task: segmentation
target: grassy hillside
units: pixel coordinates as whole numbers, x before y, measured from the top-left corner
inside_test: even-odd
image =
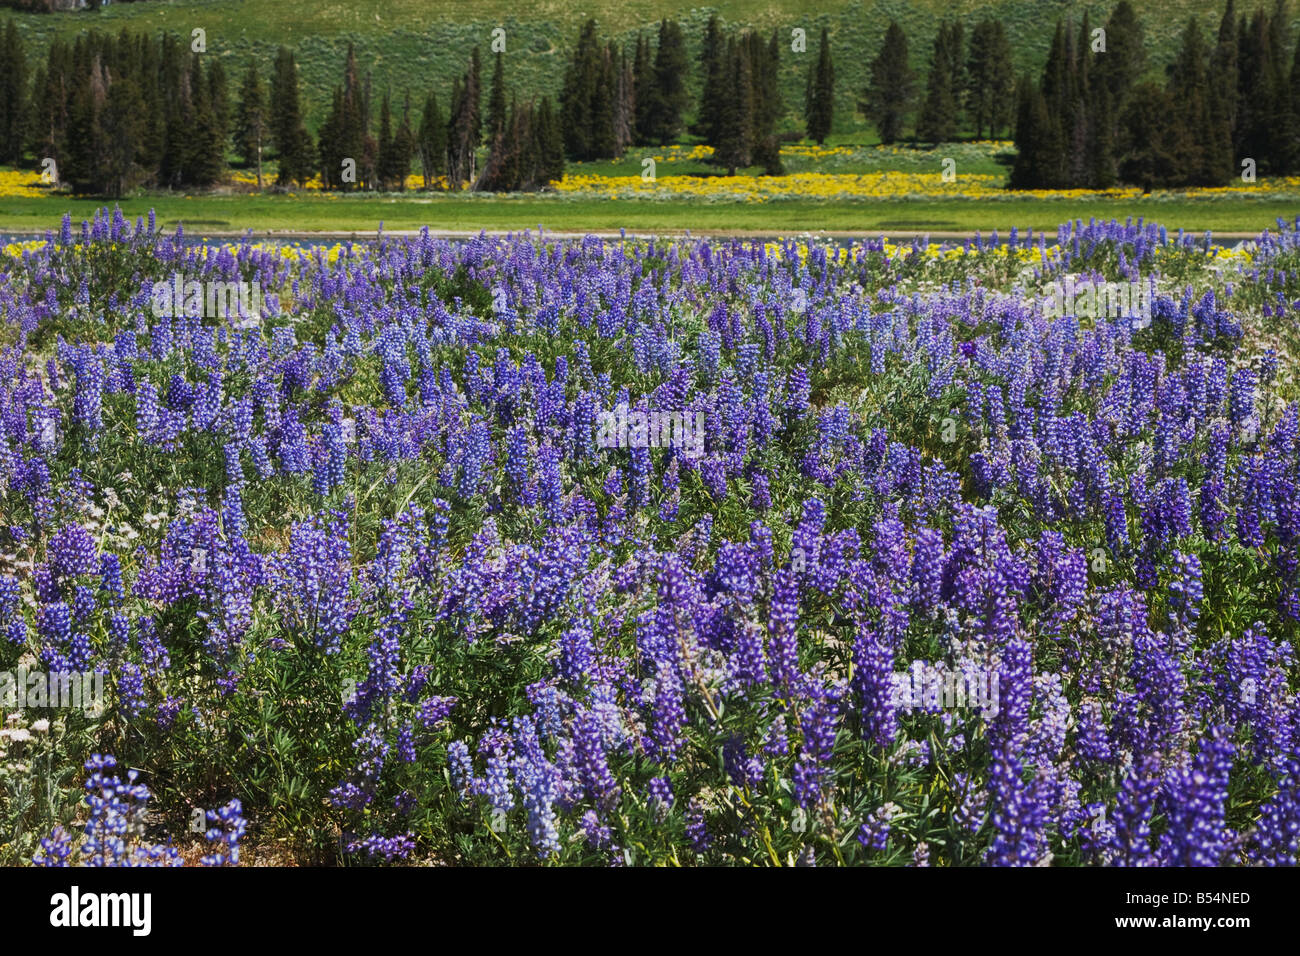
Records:
[[[939,18],[956,15],[969,24],[990,15],[1002,20],[1008,30],[1019,70],[1038,70],[1045,58],[1053,26],[1058,17],[1090,14],[1094,23],[1103,22],[1113,2],[1055,2],[1048,0],[802,0],[798,4],[756,0],[721,0],[700,8],[679,0],[590,0],[583,4],[550,0],[524,5],[503,0],[459,0],[450,4],[431,4],[425,0],[355,0],[306,4],[300,0],[199,0],[168,2],[150,2],[109,5],[99,12],[15,16],[32,49],[40,55],[51,38],[90,28],[164,30],[187,35],[196,27],[206,30],[209,53],[223,58],[234,81],[251,55],[268,61],[281,42],[296,48],[305,81],[309,124],[314,128],[322,118],[348,42],[355,43],[361,64],[371,70],[376,91],[390,88],[399,102],[402,90],[410,88],[417,109],[426,90],[433,88],[445,105],[452,77],[462,71],[473,45],[487,53],[494,27],[506,29],[508,83],[521,92],[558,93],[566,53],[582,20],[595,15],[605,35],[626,40],[666,16],[682,21],[693,56],[710,14],[717,13],[725,23],[781,30],[787,39],[782,66],[788,128],[795,128],[808,61],[816,55],[816,38],[823,24],[831,29],[837,76],[836,130],[849,134],[865,127],[854,106],[890,18],[900,21],[911,42],[913,67],[924,71]],[[1188,16],[1197,16],[1208,30],[1216,28],[1225,0],[1161,0],[1136,3],[1146,27],[1151,71],[1158,74],[1173,55],[1177,36]],[[807,30],[810,48],[804,55],[789,52],[788,32],[797,26]],[[1269,0],[1243,0],[1237,9],[1249,11]]]

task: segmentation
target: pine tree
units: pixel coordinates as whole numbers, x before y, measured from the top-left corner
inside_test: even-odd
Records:
[[[48,49],[45,66],[39,70],[33,84],[29,138],[30,148],[38,162],[47,157],[62,160],[58,147],[63,142],[67,119],[66,111],[70,52],[65,43],[55,40]]]
[[[222,166],[225,167],[225,146],[228,140],[231,127],[231,110],[227,80],[224,67],[220,59],[212,58],[209,66],[207,78],[209,93],[209,101],[213,115],[214,126],[221,139]]]
[[[1293,142],[1300,141],[1300,37],[1298,37],[1294,48],[1289,76],[1290,89],[1291,93]]]
[[[1185,26],[1176,60],[1170,65],[1168,92],[1176,110],[1171,121],[1180,127],[1177,132],[1178,139],[1188,147],[1168,177],[1171,184],[1181,186],[1211,186],[1220,184],[1216,174],[1218,163],[1215,148],[1218,144],[1218,132],[1211,123],[1209,82],[1206,72],[1207,53],[1199,26],[1194,18],[1190,18]]]
[[[701,93],[694,132],[703,137],[706,143],[715,145],[720,132],[719,117],[729,92],[725,88],[728,67],[726,43],[717,16],[712,14],[707,23],[700,53]]]
[[[1073,42],[1067,46],[1069,84],[1067,90],[1066,112],[1063,118],[1063,133],[1067,146],[1066,169],[1066,183],[1075,188],[1089,188],[1096,137],[1092,123],[1089,39],[1091,28],[1090,19],[1086,10]]]
[[[1291,17],[1285,0],[1276,0],[1274,10],[1269,19],[1268,41],[1269,51],[1268,61],[1269,67],[1267,84],[1269,91],[1268,108],[1270,112],[1268,166],[1272,175],[1289,175],[1295,170],[1300,159],[1300,126],[1296,122],[1292,99],[1290,76],[1291,49],[1290,34]]]
[[[597,38],[597,25],[594,19],[586,22],[580,30],[578,42],[566,71],[561,98],[561,118],[567,153],[576,160],[611,158],[617,156],[617,138],[615,132],[615,86],[614,67],[607,48]]]
[[[518,188],[519,153],[523,145],[519,141],[521,117],[517,105],[512,103],[510,111],[506,110],[502,52],[497,51],[488,105],[487,132],[489,150],[487,159],[471,188],[476,191],[506,191]]]
[[[374,186],[378,149],[378,142],[371,146],[365,96],[353,48],[350,43],[345,60],[342,84],[334,89],[330,113],[318,133],[318,148],[323,183],[330,189],[350,189]],[[350,165],[354,177],[344,178],[344,164]]]
[[[398,191],[404,191],[415,151],[415,135],[411,120],[411,102],[409,90],[404,90],[402,121],[396,132],[394,139],[392,169],[395,180],[395,186]]]
[[[751,162],[764,168],[765,175],[780,175],[784,173],[775,128],[781,109],[779,86],[779,39],[775,32],[766,44],[757,32],[751,32],[744,37],[750,65],[752,116]]]
[[[427,190],[433,187],[435,179],[446,174],[447,166],[447,122],[440,110],[436,95],[431,92],[426,99],[423,109],[417,139],[417,151],[421,167],[424,188]]]
[[[196,53],[192,55],[190,71],[191,132],[186,171],[183,181],[185,185],[209,186],[219,179],[225,167],[225,131],[221,124],[220,104],[215,101],[213,84],[204,77],[201,55]]]
[[[1237,129],[1236,137],[1238,160],[1247,158],[1254,159],[1262,171],[1269,171],[1274,111],[1270,103],[1272,67],[1270,57],[1268,17],[1263,11],[1257,11],[1247,24],[1244,15],[1238,29],[1238,66]]]
[[[684,38],[680,25],[665,18],[660,25],[653,72],[654,76],[648,117],[650,141],[661,145],[671,143],[681,134],[683,113],[688,104],[686,77],[689,68]]]
[[[506,112],[506,102],[504,84],[503,55],[501,51],[496,51],[495,60],[487,108],[487,141],[490,145],[500,136],[504,135],[508,118]]]
[[[1210,87],[1210,116],[1215,131],[1213,150],[1216,181],[1227,183],[1236,174],[1235,139],[1237,116],[1237,27],[1234,0],[1228,0],[1224,13],[1221,19],[1215,45],[1210,57],[1209,77]]]
[[[192,134],[190,122],[189,52],[174,35],[163,35],[158,52],[161,147],[159,163],[158,182],[166,188],[179,188],[185,179],[189,139]]]
[[[25,108],[27,101],[27,66],[25,52],[14,20],[10,17],[0,43],[0,162],[20,166],[23,156],[24,133],[26,121]]]
[[[1041,144],[1044,137],[1047,121],[1045,104],[1042,99],[1041,93],[1027,76],[1022,76],[1017,83],[1017,114],[1014,137],[1017,149],[1016,159],[1009,179],[1009,187],[1017,189],[1029,189],[1038,188],[1043,177],[1039,168]]]
[[[296,183],[303,184],[310,176],[313,165],[310,136],[303,121],[300,103],[298,72],[294,56],[286,47],[280,47],[277,53],[271,86],[269,131],[279,166],[277,183],[283,187]]]
[[[914,76],[908,64],[908,50],[906,37],[901,27],[895,21],[890,22],[880,52],[872,63],[870,83],[860,106],[862,112],[876,125],[882,144],[892,144],[902,136],[905,120],[911,107],[915,86]]]
[[[73,86],[68,110],[67,133],[59,166],[61,178],[72,186],[75,191],[85,193],[102,192],[99,163],[104,151],[100,112],[107,93],[101,64],[96,56],[93,63],[84,63],[84,57],[76,54],[84,52],[84,45],[81,50],[74,50],[74,62],[78,67],[73,74]]]
[[[476,46],[472,52],[469,68],[453,91],[453,111],[450,119],[449,136],[448,177],[452,189],[459,189],[464,182],[473,183],[477,177],[477,149],[481,141],[480,82],[479,50]]]
[[[932,63],[927,84],[927,91],[917,124],[918,139],[933,143],[949,142],[955,138],[958,124],[957,85],[953,64],[961,59],[961,35],[959,26],[943,23],[934,42]]]
[[[830,133],[833,125],[834,93],[834,73],[827,28],[822,27],[818,56],[814,65],[810,67],[806,88],[805,105],[806,136],[821,145]]]
[[[1112,103],[1120,110],[1126,106],[1130,91],[1143,75],[1146,67],[1146,53],[1143,27],[1133,7],[1128,0],[1120,0],[1112,12],[1105,25],[1106,53],[1097,58],[1097,78],[1108,87]]]
[[[263,187],[262,166],[262,151],[268,128],[265,95],[256,63],[250,62],[241,84],[239,103],[236,111],[234,129],[235,149],[245,166],[256,166],[257,184],[259,190]]]
[[[1176,185],[1179,164],[1190,148],[1182,124],[1177,117],[1178,107],[1170,93],[1151,83],[1143,83],[1132,88],[1119,124],[1122,134],[1119,146],[1121,179],[1142,188],[1144,192]]]
[[[597,93],[593,98],[592,127],[596,134],[595,143],[602,157],[616,158],[620,155],[617,125],[618,106],[617,101],[617,56],[612,44],[606,44],[600,51]]]
[[[637,140],[636,126],[637,120],[636,114],[637,102],[634,64],[623,49],[616,48],[612,42],[609,46],[609,54],[615,65],[614,121],[615,143],[616,152],[620,155]],[[530,122],[536,122],[535,115],[530,117]]]
[[[1076,98],[1075,92],[1077,80],[1072,37],[1062,21],[1058,21],[1043,72],[1040,88],[1048,123],[1037,133],[1038,151],[1034,164],[1040,178],[1040,188],[1063,188],[1072,185],[1069,163],[1072,152],[1070,147]]]
[[[144,119],[143,104],[134,79],[128,74],[124,74],[109,87],[101,118],[102,142],[103,151],[100,158],[101,184],[102,191],[112,198],[121,198],[142,178],[141,168],[136,162],[136,146]]]
[[[137,68],[137,87],[141,102],[141,121],[136,131],[135,143],[136,163],[140,170],[142,183],[156,184],[165,146],[166,126],[166,98],[160,86],[160,65],[165,62],[161,40],[141,34],[133,38]]]
[[[718,138],[714,148],[713,162],[728,168],[728,175],[735,176],[738,168],[749,166],[753,124],[752,81],[750,65],[745,44],[732,39],[727,42],[726,56],[727,68],[726,74],[732,93],[720,106],[718,118]]]
[[[395,140],[392,124],[390,100],[389,95],[386,91],[381,101],[377,162],[377,177],[379,189],[383,191],[395,191],[400,176],[397,170],[397,157],[395,153]]]
[[[1093,145],[1088,157],[1088,173],[1089,185],[1095,189],[1107,189],[1113,187],[1117,180],[1115,145],[1115,117],[1109,89],[1104,83],[1094,82],[1089,91],[1090,114],[1092,118]]]
[[[538,159],[538,186],[544,186],[553,181],[560,181],[564,175],[564,147],[563,136],[549,97],[543,97],[537,113],[535,151]]]
[[[227,169],[227,145],[230,133],[231,117],[228,88],[225,71],[219,58],[211,58],[207,73],[207,102],[211,120],[210,129],[205,131],[210,169],[213,175],[211,182],[217,182]]]
[[[508,114],[503,111],[503,118],[499,126],[491,136],[488,154],[478,177],[471,187],[475,191],[503,192],[517,190],[519,186],[520,158],[521,146],[519,139],[521,120],[517,104],[513,104]]]
[[[986,19],[978,24],[972,33],[966,69],[966,103],[969,117],[977,139],[982,139],[986,132],[992,139],[1014,122],[1015,99],[1014,80],[1010,48],[1001,20]]]
[[[648,39],[638,32],[633,63],[634,101],[634,144],[639,145],[650,145],[651,114],[654,79],[653,65]]]

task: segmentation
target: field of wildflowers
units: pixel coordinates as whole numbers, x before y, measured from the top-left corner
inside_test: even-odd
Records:
[[[0,281],[0,863],[238,864],[275,845],[299,862],[647,865],[1294,865],[1300,848],[1300,706],[1294,645],[1300,613],[1300,421],[1295,314],[1300,307],[1300,223],[1281,222],[1238,250],[1148,223],[1096,222],[946,245],[491,237],[455,242],[421,236],[328,247],[209,246],[103,209],[92,221],[4,251]],[[1043,301],[1063,280],[1145,285],[1146,314],[1055,314]],[[263,312],[213,315],[203,302],[160,311],[154,284],[258,284]],[[104,692],[71,708],[33,697],[14,673],[101,673]],[[646,430],[663,417],[703,423],[702,444],[688,450]],[[612,409],[629,425],[610,441]]]

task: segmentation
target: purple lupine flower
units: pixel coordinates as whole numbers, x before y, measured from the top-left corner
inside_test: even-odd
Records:
[[[853,690],[859,704],[863,737],[886,749],[892,745],[897,734],[897,722],[895,714],[895,682],[893,654],[872,628],[865,627],[859,629],[853,648]]]
[[[836,736],[839,713],[840,693],[836,688],[810,688],[809,699],[800,716],[800,726],[803,740],[794,773],[794,787],[796,802],[805,809],[815,806],[827,798],[831,780],[830,760]]]
[[[1236,850],[1237,835],[1226,826],[1224,818],[1228,796],[1228,780],[1232,765],[1234,749],[1228,734],[1219,727],[1201,740],[1190,768],[1173,772],[1165,783],[1168,802],[1166,831],[1161,835],[1159,850],[1164,865],[1195,866],[1223,866]]]
[[[768,665],[772,682],[786,694],[797,693],[799,683],[798,646],[796,633],[799,619],[799,592],[797,579],[793,571],[783,569],[776,572],[774,580],[774,590],[769,611],[769,623]]]

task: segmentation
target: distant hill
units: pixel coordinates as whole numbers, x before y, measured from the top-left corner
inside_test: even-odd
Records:
[[[70,35],[84,29],[166,31],[189,35],[195,27],[206,30],[208,53],[224,58],[233,89],[249,56],[260,56],[267,66],[280,43],[296,49],[305,84],[309,125],[315,128],[328,107],[331,88],[338,80],[347,43],[355,43],[359,63],[371,70],[377,95],[389,87],[397,104],[409,87],[416,112],[426,91],[433,87],[445,107],[452,78],[464,70],[471,48],[478,44],[485,59],[485,83],[490,75],[489,48],[494,27],[507,30],[507,83],[520,93],[558,93],[567,52],[583,19],[595,16],[604,35],[626,41],[667,15],[682,23],[693,57],[709,15],[716,12],[725,24],[783,31],[782,91],[789,112],[786,127],[796,127],[794,111],[802,109],[804,79],[822,25],[830,27],[837,78],[836,130],[842,132],[866,128],[854,106],[890,18],[898,20],[909,38],[913,67],[925,72],[934,34],[942,17],[959,17],[969,26],[988,15],[1001,20],[1009,33],[1018,70],[1040,71],[1057,18],[1090,16],[1094,25],[1102,24],[1115,3],[1083,3],[1054,0],[844,0],[723,0],[702,8],[674,0],[535,0],[523,3],[500,0],[457,0],[444,4],[420,0],[337,0],[313,3],[306,0],[145,0],[133,3],[115,3],[96,11],[24,14],[0,10],[0,19],[15,16],[32,52],[41,56],[52,35]],[[1159,75],[1173,56],[1178,35],[1189,16],[1196,16],[1208,32],[1217,28],[1225,0],[1138,0],[1134,4],[1145,25],[1150,71]],[[799,26],[808,32],[808,53],[790,53],[790,31]],[[1246,0],[1237,4],[1238,14],[1274,3]]]

